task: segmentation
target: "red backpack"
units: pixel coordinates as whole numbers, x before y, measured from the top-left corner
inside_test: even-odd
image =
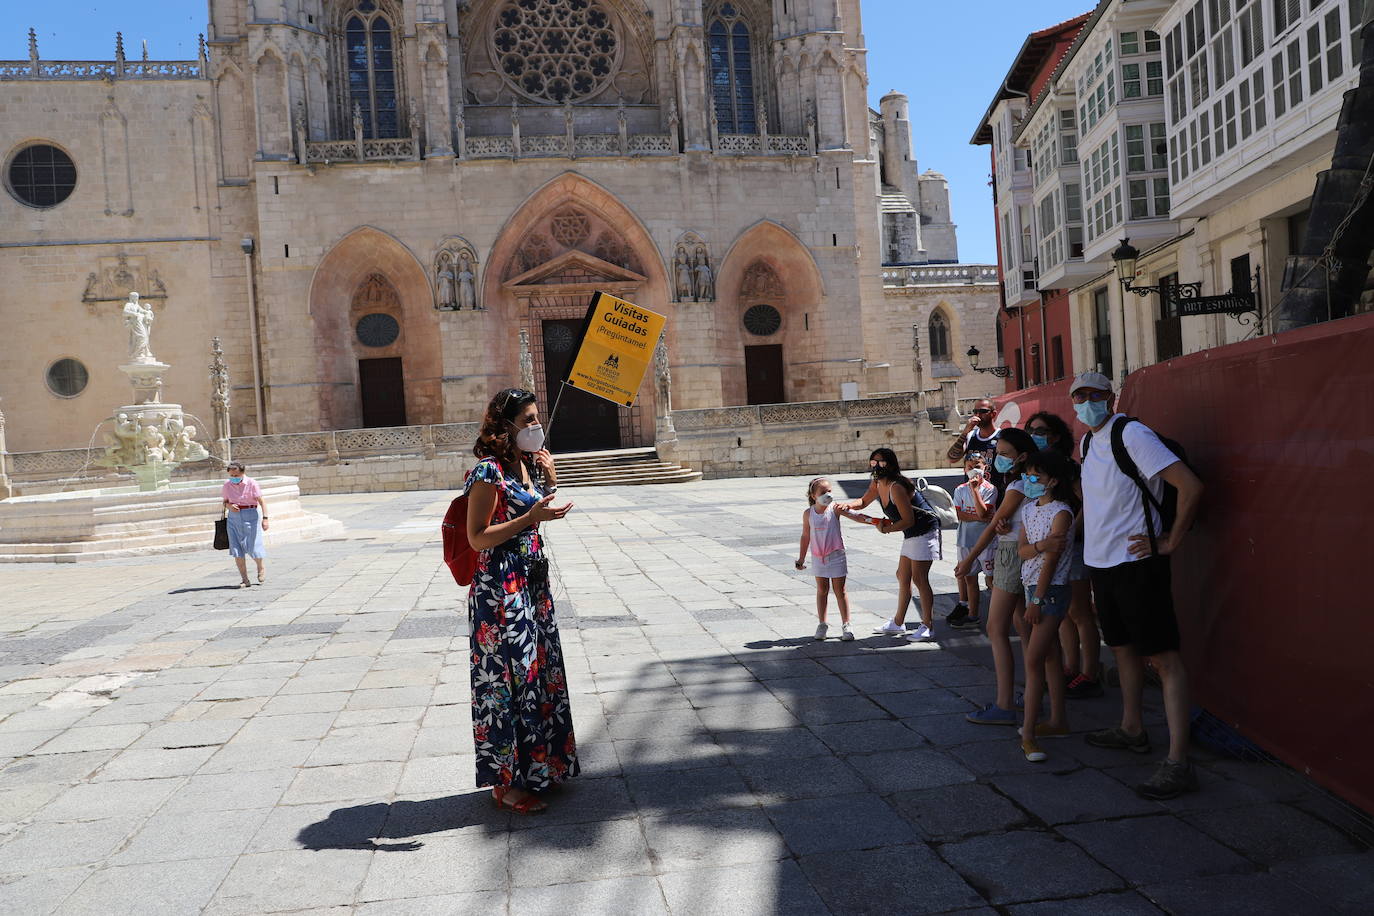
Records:
[[[478,564],[478,552],[474,550],[469,542],[466,528],[468,497],[466,493],[452,500],[441,525],[443,558],[459,586],[468,586],[472,583]]]

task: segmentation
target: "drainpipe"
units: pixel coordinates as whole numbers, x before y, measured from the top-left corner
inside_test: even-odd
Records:
[[[256,297],[256,282],[254,266],[254,257],[255,243],[252,236],[245,236],[241,241],[241,247],[245,256],[246,273],[248,282],[248,312],[250,332],[250,350],[253,374],[254,396],[258,435],[267,435],[267,429],[261,367],[261,345]]]

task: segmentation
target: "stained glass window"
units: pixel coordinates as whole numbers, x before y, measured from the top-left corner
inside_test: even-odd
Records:
[[[720,133],[751,134],[757,132],[756,103],[753,84],[752,42],[748,26],[739,18],[737,9],[730,3],[725,3],[720,8],[708,31],[710,56],[712,98]]]
[[[345,26],[345,50],[348,85],[348,118],[356,108],[361,111],[364,135],[369,138],[400,137],[392,25],[371,0],[360,0]]]

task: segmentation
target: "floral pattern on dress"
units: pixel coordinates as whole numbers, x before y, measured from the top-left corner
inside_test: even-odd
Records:
[[[480,787],[501,785],[540,791],[579,774],[565,671],[541,537],[534,526],[502,544],[480,553],[468,600],[472,683],[472,714],[476,760],[476,784]],[[544,494],[507,475],[495,459],[485,458],[468,474],[465,491],[476,481],[494,484],[500,492],[492,523],[503,523],[526,513]]]

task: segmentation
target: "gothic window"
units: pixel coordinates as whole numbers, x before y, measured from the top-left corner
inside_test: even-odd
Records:
[[[610,14],[598,0],[506,0],[498,12],[491,36],[491,52],[504,79],[527,97],[560,103],[587,98],[600,92],[618,69],[621,50],[621,42]]]
[[[718,7],[708,29],[712,100],[720,132],[730,134],[751,134],[757,131],[752,39],[748,26],[733,3],[725,2]]]
[[[928,327],[928,339],[932,361],[951,361],[950,332],[948,320],[942,310],[937,310],[931,316]]]
[[[400,137],[400,122],[393,18],[374,0],[353,0],[344,11],[343,30],[343,51],[346,85],[344,123],[350,123],[355,109],[361,111],[364,136],[372,138]]]

